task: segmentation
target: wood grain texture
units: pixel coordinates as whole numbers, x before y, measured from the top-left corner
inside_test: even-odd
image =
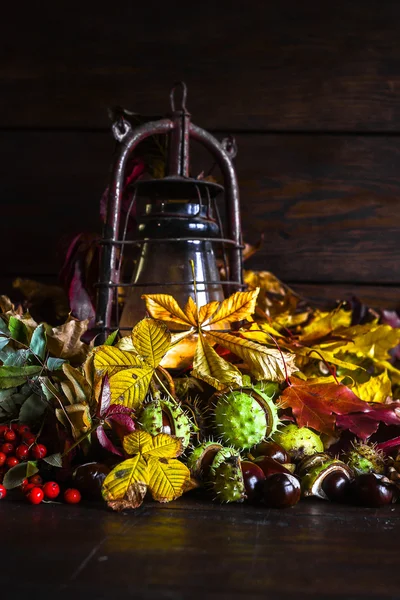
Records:
[[[255,243],[264,233],[264,243],[261,250],[246,264],[246,268],[271,270],[283,280],[292,283],[342,283],[348,286],[363,284],[400,284],[400,247],[398,243],[400,232],[400,138],[380,136],[358,136],[268,135],[242,134],[237,136],[239,151],[236,162],[241,191],[243,229],[246,241]],[[107,182],[114,144],[109,133],[57,132],[0,132],[0,147],[5,150],[0,166],[1,235],[6,241],[2,271],[3,276],[55,275],[58,271],[62,260],[63,241],[81,231],[101,231],[98,217],[99,201]],[[197,162],[194,173],[210,166],[209,156],[203,163]]]
[[[20,6],[9,3],[4,7],[0,54],[7,58],[0,67],[0,127],[107,127],[107,106],[119,104],[145,114],[160,114],[168,110],[168,91],[174,80],[184,79],[189,87],[189,107],[196,123],[207,128],[266,130],[339,130],[400,131],[399,73],[400,43],[398,32],[400,6],[397,0],[339,1],[330,7],[292,0],[282,3],[254,0],[250,5],[237,1],[204,2],[199,6],[178,0],[164,5],[156,2],[126,3],[119,6],[80,5],[78,13],[66,2],[48,3]]]
[[[321,284],[295,284],[290,284],[295,291],[316,305],[320,305],[327,308],[337,301],[350,300],[354,297],[358,298],[361,302],[370,307],[391,310],[400,310],[400,286],[377,286],[349,284],[333,284],[329,283]]]
[[[8,551],[3,555],[2,588],[5,597],[39,593],[42,600],[90,597],[95,600],[135,598],[140,599],[248,599],[252,598],[332,600],[353,599],[377,600],[398,599],[400,579],[397,566],[397,548],[400,531],[400,514],[398,505],[377,510],[337,506],[319,502],[303,502],[292,509],[277,511],[238,505],[221,506],[183,499],[167,505],[148,504],[134,512],[117,515],[100,508],[42,505],[33,508],[21,503],[1,502],[0,519],[3,543]]]

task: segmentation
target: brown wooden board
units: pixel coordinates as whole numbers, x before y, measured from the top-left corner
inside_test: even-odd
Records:
[[[141,509],[123,514],[112,513],[99,506],[40,505],[36,507],[6,500],[0,505],[0,520],[2,535],[2,593],[5,598],[29,595],[46,600],[56,598],[63,600],[90,598],[94,600],[153,599],[238,599],[361,600],[398,600],[400,585],[398,566],[398,539],[400,532],[399,506],[371,509],[333,505],[321,502],[302,502],[292,509],[276,510],[240,505],[223,506],[183,499],[167,505],[146,504]]]
[[[357,284],[400,285],[400,248],[398,243],[400,231],[400,138],[380,136],[356,136],[268,135],[242,134],[237,137],[239,152],[236,162],[240,185],[244,234],[247,242],[256,242],[264,232],[264,243],[261,250],[245,264],[247,268],[271,270],[283,280],[292,283],[344,284],[347,288]],[[101,231],[98,215],[100,197],[107,183],[114,145],[111,134],[98,132],[6,132],[0,133],[0,146],[3,150],[0,166],[0,230],[2,242],[2,276],[56,275],[62,260],[63,241],[81,231]],[[207,170],[211,163],[208,157],[203,165]]]
[[[400,131],[399,73],[400,43],[398,32],[400,5],[397,1],[340,0],[331,6],[294,0],[282,3],[255,0],[249,5],[236,1],[204,2],[198,5],[180,0],[172,3],[125,3],[119,7],[82,5],[76,11],[66,2],[34,4],[6,4],[2,14],[0,85],[0,127],[107,127],[107,106],[118,104],[146,114],[160,114],[168,110],[168,91],[174,80],[184,79],[189,87],[188,105],[199,125],[212,129],[281,130],[339,130]]]

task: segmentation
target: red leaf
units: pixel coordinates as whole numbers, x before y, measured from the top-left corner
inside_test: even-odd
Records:
[[[111,394],[109,380],[108,375],[105,375],[103,379],[101,387],[101,391],[98,405],[97,414],[98,417],[105,418],[110,408],[111,400]]]
[[[82,321],[88,319],[89,321],[89,328],[94,327],[95,315],[95,310],[90,297],[83,285],[83,280],[81,270],[80,263],[76,262],[74,266],[74,273],[69,286],[68,293],[70,307],[72,315],[76,318]]]
[[[337,428],[348,430],[353,433],[364,442],[370,438],[377,430],[379,426],[379,422],[370,418],[367,414],[359,413],[352,413],[354,414],[342,415],[337,416],[336,421]]]
[[[329,434],[333,432],[336,420],[336,415],[342,415],[354,412],[364,412],[368,406],[365,402],[361,400],[346,386],[329,383],[330,384],[311,384],[296,378],[292,378],[292,383],[289,387],[285,389],[281,397],[282,401],[282,408],[290,407],[295,417],[299,427],[310,427],[320,432]]]
[[[103,427],[99,426],[96,430],[96,434],[99,442],[101,446],[110,452],[117,455],[122,456],[123,456],[121,451],[116,448],[115,446],[107,436]]]
[[[372,434],[376,432],[380,423],[387,425],[395,425],[400,426],[400,401],[396,401],[386,404],[378,404],[366,403],[364,411],[338,417],[336,423],[338,428],[343,429],[347,429],[364,441],[368,439]]]

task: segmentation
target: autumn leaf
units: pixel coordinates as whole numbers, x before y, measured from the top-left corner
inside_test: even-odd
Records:
[[[151,319],[143,319],[134,328],[131,335],[124,338],[118,343],[118,347],[114,346],[101,346],[96,349],[94,355],[94,367],[97,378],[102,378],[107,375],[111,392],[111,400],[113,404],[121,404],[126,407],[136,409],[141,405],[146,396],[150,382],[158,365],[170,346],[171,335],[166,326],[158,321]]]
[[[66,381],[61,381],[61,387],[70,404],[87,403],[89,404],[91,399],[91,386],[82,373],[77,369],[66,363],[62,364],[62,372],[66,377]]]
[[[263,379],[280,382],[284,381],[286,377],[286,372],[288,376],[297,370],[294,360],[296,356],[281,351],[277,348],[268,348],[229,333],[218,332],[214,331],[206,331],[206,337],[229,349],[233,353],[243,359],[244,362],[249,365],[251,371],[255,378],[261,380]]]
[[[336,349],[343,353],[350,352],[359,356],[367,356],[373,359],[380,360],[387,360],[390,358],[388,351],[397,346],[400,342],[400,329],[395,329],[388,325],[374,325],[368,324],[366,325],[359,325],[340,331],[339,334],[346,342],[340,345],[336,341]]]
[[[342,327],[349,327],[351,323],[351,311],[339,307],[332,311],[327,313],[315,311],[313,320],[307,325],[303,327],[302,333],[299,337],[299,341],[304,344],[308,344],[324,338],[336,330]]]
[[[71,429],[72,436],[76,440],[80,439],[91,431],[92,422],[89,407],[86,403],[75,403],[77,404],[67,405],[62,409],[57,407],[55,411],[57,419],[58,419],[66,429]]]
[[[334,430],[336,419],[335,415],[342,415],[355,412],[363,412],[367,410],[368,405],[356,396],[353,391],[344,385],[328,383],[326,384],[312,384],[293,377],[291,381],[291,385],[284,390],[281,396],[282,408],[290,407],[299,427],[310,427],[322,433],[331,434]]]
[[[171,295],[163,294],[155,294],[153,295],[146,295],[142,296],[146,303],[147,310],[152,318],[167,323],[172,328],[176,328],[177,325],[184,326],[185,328],[193,326],[190,320],[179,306],[175,299]]]
[[[372,405],[366,403],[365,411],[336,416],[336,426],[340,429],[348,430],[353,433],[362,440],[365,441],[378,430],[379,424],[400,426],[400,402],[396,401],[385,404],[380,404]]]
[[[283,314],[290,315],[294,314],[297,310],[301,299],[296,293],[274,276],[271,272],[265,271],[253,272],[255,271],[244,271],[244,283],[248,286],[250,290],[254,290],[258,288],[260,291],[257,298],[257,305],[259,309],[270,317],[274,319]]]
[[[81,341],[82,335],[87,331],[89,320],[81,321],[71,316],[63,325],[55,327],[45,324],[45,329],[47,337],[47,346],[49,351],[53,356],[70,360],[74,364],[82,364],[91,350],[91,346]]]
[[[385,403],[388,397],[392,395],[391,381],[386,370],[379,375],[372,377],[367,381],[363,383],[355,383],[351,388],[354,393],[361,399],[367,402]]]
[[[133,346],[137,352],[145,362],[155,368],[159,365],[163,357],[169,349],[170,345],[171,337],[165,326],[150,319],[144,319],[132,331],[132,338]]]
[[[200,325],[214,325],[218,323],[228,323],[237,322],[251,317],[254,313],[259,289],[247,292],[236,292],[228,298],[222,301],[217,311],[207,320],[200,321]]]
[[[134,354],[135,350],[133,344],[130,345],[131,351],[122,351],[119,347],[109,346],[100,346],[95,350],[94,359],[94,366],[97,376],[101,377],[105,375],[111,377],[119,371],[136,367],[143,367],[143,360],[136,354]]]
[[[193,362],[193,368],[191,375],[205,381],[217,389],[222,390],[227,386],[231,385],[236,387],[242,385],[242,376],[239,370],[232,364],[220,357],[213,348],[207,341],[202,333],[200,333]]]
[[[172,321],[177,325],[187,325],[186,337],[191,337],[195,341],[188,346],[189,352],[195,350],[189,359],[193,359],[193,375],[221,390],[234,384],[239,385],[241,380],[239,370],[216,353],[212,346],[217,343],[228,349],[242,359],[251,369],[255,377],[259,379],[269,379],[275,381],[283,381],[287,375],[296,370],[294,363],[294,357],[275,348],[269,348],[230,333],[213,329],[217,325],[225,327],[231,323],[252,318],[259,289],[246,292],[238,292],[221,302],[214,301],[197,309],[193,299],[189,299],[183,311],[172,297],[165,295],[144,295],[147,309],[152,317],[165,320],[168,324]],[[180,366],[188,360],[185,356],[179,356],[179,345],[169,351],[180,358]],[[180,345],[184,343],[181,338]],[[168,353],[165,360],[169,359]],[[197,341],[193,335],[197,335]]]
[[[124,438],[123,446],[126,453],[134,456],[116,466],[106,478],[103,484],[102,493],[109,506],[115,510],[138,507],[142,502],[147,490],[151,492],[153,499],[162,502],[167,502],[175,499],[184,493],[190,483],[190,470],[182,463],[175,458],[182,453],[182,444],[179,439],[165,434],[160,434],[154,437],[143,431],[135,431]]]

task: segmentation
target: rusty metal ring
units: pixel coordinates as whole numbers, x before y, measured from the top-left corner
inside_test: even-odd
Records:
[[[112,124],[112,130],[114,138],[119,142],[122,142],[131,130],[131,126],[129,122],[125,120],[123,116],[121,116],[120,119]]]
[[[233,135],[229,135],[221,141],[221,145],[223,149],[228,155],[230,159],[232,159],[236,157],[238,150],[236,140],[234,136]]]

